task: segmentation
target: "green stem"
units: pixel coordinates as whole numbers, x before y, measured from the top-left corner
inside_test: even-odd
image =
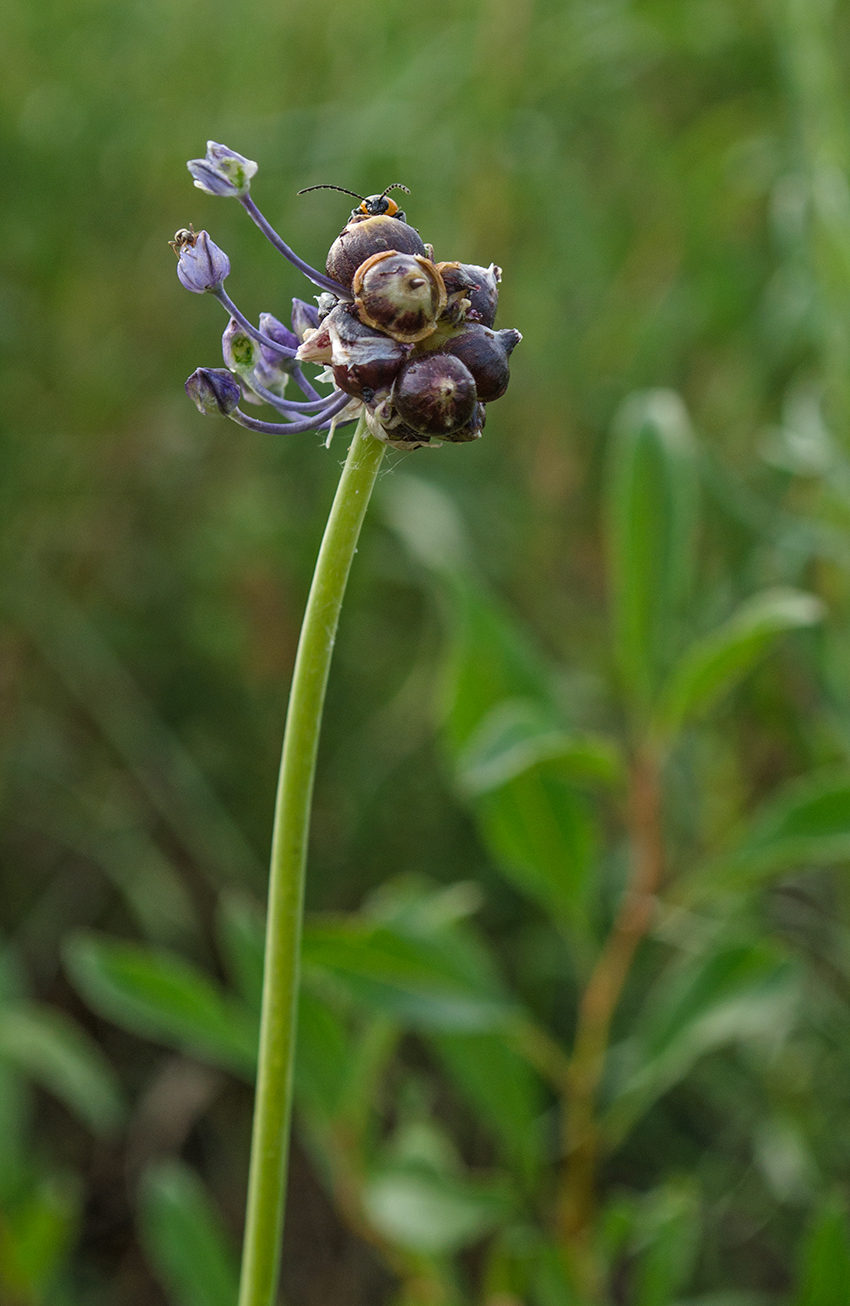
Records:
[[[274,1306],[279,1274],[290,1129],[305,873],[312,795],[323,704],[340,611],[355,547],[386,446],[370,436],[361,418],[353,438],[322,541],[301,632],[293,676],[282,753],[273,830],[260,1045],[239,1306]]]

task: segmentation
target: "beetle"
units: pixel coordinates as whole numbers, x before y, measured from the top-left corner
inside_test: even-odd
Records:
[[[364,216],[385,216],[394,217],[401,221],[406,223],[406,216],[393,199],[388,196],[388,192],[394,189],[399,189],[410,195],[410,189],[399,183],[387,186],[381,194],[364,197],[345,188],[333,185],[318,185],[305,188],[296,194],[301,195],[319,189],[332,189],[349,195],[361,201],[358,207],[352,210],[351,217]]]

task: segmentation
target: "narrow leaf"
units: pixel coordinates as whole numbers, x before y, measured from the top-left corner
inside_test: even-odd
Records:
[[[746,888],[767,878],[802,865],[823,866],[850,860],[850,772],[840,770],[817,774],[790,782],[762,806],[732,848],[695,873],[692,879],[693,889],[699,894]]]
[[[391,1166],[373,1174],[365,1189],[365,1207],[371,1223],[390,1241],[420,1254],[439,1255],[453,1252],[475,1240],[504,1218],[509,1208],[504,1194],[483,1185],[466,1184],[450,1177],[436,1174],[427,1168],[411,1166]]]
[[[401,495],[389,491],[391,521],[412,550],[440,578],[450,619],[450,650],[444,669],[441,714],[444,741],[462,793],[470,800],[484,842],[504,874],[549,911],[555,911],[563,926],[582,935],[589,932],[588,896],[595,832],[589,808],[570,780],[607,777],[612,768],[611,750],[571,735],[557,716],[550,671],[519,622],[475,579],[459,541],[455,511],[434,488],[408,477]],[[537,768],[547,766],[560,772],[538,779]]]
[[[479,974],[473,971],[457,949],[403,936],[391,930],[358,921],[344,921],[332,923],[312,922],[305,928],[303,948],[304,966],[323,970],[342,980],[358,1000],[413,1027],[464,1030],[483,1030],[503,1025],[515,1009],[499,991],[481,987]]]
[[[66,946],[66,963],[73,982],[97,1011],[131,1031],[174,1046],[252,1078],[256,1064],[257,1030],[255,1017],[240,1004],[222,994],[205,975],[175,954],[88,935],[78,935]]]
[[[507,1044],[500,1034],[433,1034],[429,1041],[450,1076],[476,1113],[493,1131],[508,1162],[519,1170],[527,1181],[533,1183],[543,1161],[540,1121],[545,1105],[539,1082],[524,1060]]]
[[[646,1244],[640,1253],[635,1270],[635,1306],[673,1306],[692,1274],[699,1241],[699,1196],[690,1182],[681,1180],[672,1182],[651,1195],[643,1211],[644,1236]]]
[[[525,894],[540,904],[561,923],[578,936],[586,935],[588,927],[588,905],[591,869],[597,844],[596,826],[587,798],[559,777],[544,773],[526,774],[518,776],[494,792],[482,794],[475,805],[481,836],[499,868]]]
[[[262,996],[265,942],[265,919],[263,911],[248,894],[235,890],[227,890],[220,897],[217,924],[219,944],[230,977],[248,1007],[259,1015]]]
[[[498,788],[509,781],[544,762],[560,761],[563,773],[574,777],[610,781],[616,777],[619,769],[616,751],[607,739],[570,733],[560,729],[532,700],[510,699],[499,704],[486,714],[458,756],[456,763],[456,779],[461,792],[468,797],[475,797]]]
[[[39,1178],[30,1173],[18,1190],[14,1202],[3,1211],[2,1237],[0,1241],[0,1291],[5,1306],[11,1292],[11,1303],[35,1303],[65,1301],[67,1297],[55,1295],[72,1245],[81,1212],[81,1194],[77,1183],[69,1176],[50,1176]]]
[[[798,1289],[792,1300],[793,1306],[841,1306],[850,1300],[850,1237],[845,1202],[839,1198],[830,1198],[820,1211],[803,1245]]]
[[[635,394],[626,400],[615,420],[611,450],[607,513],[608,554],[613,586],[615,636],[621,675],[636,708],[646,710],[679,641],[680,607],[690,588],[697,491],[694,442],[686,410],[678,396],[671,391],[655,390]]]
[[[350,1077],[353,1051],[343,1023],[332,1009],[305,985],[300,991],[295,1068],[295,1089],[300,1101],[327,1119],[333,1119],[343,1097]]]
[[[235,1306],[238,1292],[237,1261],[217,1211],[200,1181],[188,1167],[175,1159],[151,1167],[144,1176],[140,1194],[140,1211],[143,1237],[153,1269],[175,1306]]]
[[[612,1059],[612,1079],[606,1127],[610,1140],[619,1142],[651,1105],[688,1074],[697,1060],[711,1050],[731,1043],[782,1037],[788,1027],[799,994],[795,969],[774,949],[767,945],[724,943],[706,955],[675,964],[662,976],[652,991],[628,1041],[615,1050]]]
[[[123,1106],[115,1075],[98,1047],[72,1019],[58,1010],[33,1003],[18,1002],[0,1006],[0,1055],[52,1093],[96,1132],[111,1131],[118,1125],[123,1115]]]
[[[791,589],[774,589],[759,594],[746,601],[728,621],[689,648],[675,666],[663,691],[655,714],[658,727],[667,735],[673,735],[686,720],[706,711],[747,674],[780,635],[792,630],[809,626],[821,620],[825,610],[822,602],[813,595]]]

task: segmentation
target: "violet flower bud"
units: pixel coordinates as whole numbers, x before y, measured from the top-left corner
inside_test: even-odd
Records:
[[[319,312],[316,305],[312,305],[298,298],[292,298],[292,314],[291,319],[293,331],[299,343],[303,341],[305,332],[317,328],[319,324]]]
[[[185,381],[185,390],[202,414],[229,416],[238,405],[241,397],[241,388],[230,372],[224,369],[199,368]]]
[[[287,349],[292,350],[297,349],[300,341],[298,336],[270,313],[261,313],[259,317],[260,330],[264,335],[277,342]],[[280,362],[283,356],[275,351],[269,346],[261,344],[260,348],[263,359],[268,365],[273,366]]]
[[[201,231],[191,243],[187,242],[180,247],[177,268],[178,276],[183,286],[194,293],[214,292],[218,290],[231,270],[229,258],[210,238],[206,231]]]
[[[206,158],[187,161],[187,167],[194,180],[194,185],[206,193],[217,196],[234,197],[246,195],[250,188],[250,180],[258,170],[258,164],[225,146],[208,140]]]
[[[277,352],[269,344],[259,343],[256,350],[254,366],[254,376],[259,383],[271,392],[282,396],[292,371],[293,362],[289,355]],[[294,333],[270,313],[261,313],[259,318],[260,328],[265,336],[278,342],[287,349],[296,349],[299,342]],[[246,377],[247,382],[250,386],[251,377]]]

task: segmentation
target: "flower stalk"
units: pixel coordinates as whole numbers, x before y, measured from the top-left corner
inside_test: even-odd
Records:
[[[500,270],[451,262],[433,263],[433,254],[387,193],[397,185],[363,199],[329,252],[324,274],[302,261],[269,224],[248,194],[258,164],[226,146],[210,140],[205,157],[187,163],[196,186],[209,195],[236,198],[273,246],[321,291],[316,307],[294,298],[290,329],[269,313],[260,313],[258,329],[223,289],[231,263],[206,232],[182,227],[170,243],[178,257],[178,279],[193,293],[214,295],[229,314],[221,345],[226,369],[199,368],[186,382],[186,392],[203,414],[223,416],[250,430],[270,435],[328,431],[327,448],[337,427],[359,418],[319,552],[295,662],[281,761],[273,831],[258,1071],[239,1306],[274,1306],[279,1278],[292,1104],[305,873],[312,797],[322,710],[341,605],[356,544],[385,448],[410,449],[479,439],[485,422],[485,404],[501,395],[508,383],[508,355],[521,338],[517,331],[493,332]],[[286,421],[273,423],[246,415],[239,400],[271,406]],[[323,367],[316,381],[334,387],[324,396],[303,376],[302,362]],[[411,1299],[438,1303],[429,1278],[420,1291],[410,1287]],[[283,397],[290,379],[305,399]],[[405,1264],[394,1266],[408,1280]]]
[[[361,527],[386,446],[369,434],[362,417],[355,431],[324,534],[309,595],[295,663],[281,759],[273,832],[259,1061],[239,1306],[274,1306],[279,1274],[292,1103],[305,871],[312,796],[323,703],[342,601]]]

